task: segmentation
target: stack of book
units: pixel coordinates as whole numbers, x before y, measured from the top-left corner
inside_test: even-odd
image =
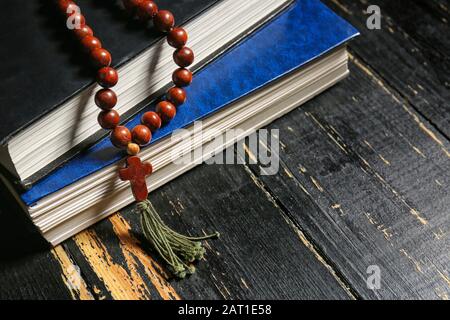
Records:
[[[348,75],[346,43],[358,32],[317,0],[213,0],[159,1],[160,7],[173,11],[190,35],[190,44],[196,55],[194,83],[187,89],[189,100],[177,110],[177,118],[156,132],[151,143],[140,154],[141,158],[152,162],[155,172],[147,178],[150,190],[154,190],[244,137],[309,100]],[[52,6],[37,1],[20,0],[4,4],[0,14],[6,24],[0,33],[4,42],[10,45],[0,47],[2,81],[0,85],[0,152],[1,178],[48,242],[55,245],[132,202],[133,197],[127,183],[119,180],[117,171],[123,164],[127,154],[112,147],[105,131],[100,130],[96,120],[98,111],[93,98],[97,85],[93,83],[91,70],[78,53],[56,17],[58,13]],[[151,110],[169,86],[171,72],[175,67],[171,57],[172,50],[160,34],[151,27],[144,28],[137,22],[129,22],[120,6],[112,2],[103,4],[93,1],[83,1],[83,12],[116,60],[114,66],[119,70],[120,82],[115,88],[120,102],[116,109],[124,116],[126,127],[136,126],[144,112]],[[194,123],[202,119],[201,135]],[[234,136],[225,133],[236,128]],[[185,161],[176,162],[175,155]]]

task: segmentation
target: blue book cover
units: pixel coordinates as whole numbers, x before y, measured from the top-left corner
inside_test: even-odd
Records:
[[[284,12],[272,21],[197,73],[191,86],[187,89],[188,101],[178,108],[177,115],[174,120],[156,132],[153,137],[152,144],[170,135],[174,130],[185,127],[225,107],[231,103],[279,78],[284,76],[327,53],[358,35],[358,31],[324,5],[318,0],[297,0]],[[89,175],[126,157],[126,153],[115,148],[111,145],[109,138],[105,138],[84,152],[80,154],[38,182],[29,190],[20,195],[26,206],[31,206],[41,199]],[[155,105],[150,105],[126,124],[130,129],[140,122],[141,115],[145,112],[153,109]]]

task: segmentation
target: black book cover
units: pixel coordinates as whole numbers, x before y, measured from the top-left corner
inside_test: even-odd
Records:
[[[56,0],[3,0],[1,3],[0,18],[3,24],[0,34],[0,62],[0,114],[0,147],[6,145],[10,138],[32,123],[56,108],[93,83],[96,73],[86,54],[82,51],[78,42],[67,29],[64,15],[59,11]],[[145,24],[131,17],[124,9],[120,0],[78,0],[76,2],[95,34],[101,40],[102,46],[112,53],[114,67],[118,67],[136,56],[162,38],[163,34],[156,30],[151,23]],[[176,19],[176,25],[182,25],[202,13],[220,0],[157,0],[158,8],[172,11]],[[25,189],[79,152],[106,134],[99,129],[98,133],[92,136],[24,181],[18,181],[13,169],[0,168],[2,173],[20,190]],[[133,114],[123,114],[123,120]]]
[[[2,0],[1,4],[0,19],[3,23],[0,33],[0,79],[0,144],[6,143],[10,137],[37,119],[58,106],[93,82],[95,71],[81,50],[79,45],[66,28],[64,19],[54,0]],[[110,51],[113,57],[113,65],[117,67],[135,56],[161,38],[162,34],[155,30],[150,23],[146,28],[139,20],[132,21],[123,8],[120,0],[78,0],[77,4],[97,37],[101,40],[104,47]],[[177,20],[177,25],[181,25],[202,12],[219,0],[157,0],[158,8],[172,10]]]

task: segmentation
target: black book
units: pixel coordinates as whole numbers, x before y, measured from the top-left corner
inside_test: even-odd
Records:
[[[96,120],[98,112],[93,99],[97,86],[93,81],[96,71],[91,66],[88,58],[66,27],[66,21],[53,0],[16,0],[2,2],[0,18],[3,22],[0,38],[3,44],[0,48],[0,75],[2,80],[0,84],[0,161],[2,174],[7,176],[21,188],[28,188],[35,182],[107,133],[99,128]],[[131,19],[122,6],[121,1],[79,0],[77,4],[97,37],[101,39],[103,47],[110,51],[113,57],[113,66],[118,69],[120,80],[115,90],[119,97],[119,102],[116,108],[122,115],[124,122],[144,106],[162,94],[170,85],[172,73],[176,67],[171,58],[173,49],[168,46],[162,34],[151,25]],[[185,27],[190,35],[189,45],[196,54],[196,61],[191,70],[196,71],[251,31],[258,27],[288,4],[287,0],[161,0],[156,2],[160,8],[172,11],[177,19],[176,23]],[[256,6],[263,10],[251,10]]]

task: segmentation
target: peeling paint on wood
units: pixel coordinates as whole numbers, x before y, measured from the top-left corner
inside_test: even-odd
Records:
[[[79,269],[73,262],[63,248],[59,245],[51,250],[51,252],[61,265],[62,271],[61,277],[71,293],[73,299],[88,300],[93,300],[94,298],[89,290],[85,281],[82,277]]]
[[[137,299],[135,300],[149,299],[150,295],[146,285],[134,266],[130,266],[128,271],[122,266],[114,262],[106,246],[101,241],[93,230],[89,229],[80,233],[73,238],[75,242],[94,271],[102,281],[114,299],[124,300]]]
[[[119,214],[115,214],[110,219],[116,235],[120,241],[121,248],[125,257],[127,264],[129,270],[137,270],[137,266],[138,260],[144,267],[147,275],[151,282],[163,299],[168,300],[180,299],[180,298],[171,285],[166,280],[167,275],[163,271],[161,267],[147,254],[142,249],[140,242],[130,234],[131,228],[125,219]]]

